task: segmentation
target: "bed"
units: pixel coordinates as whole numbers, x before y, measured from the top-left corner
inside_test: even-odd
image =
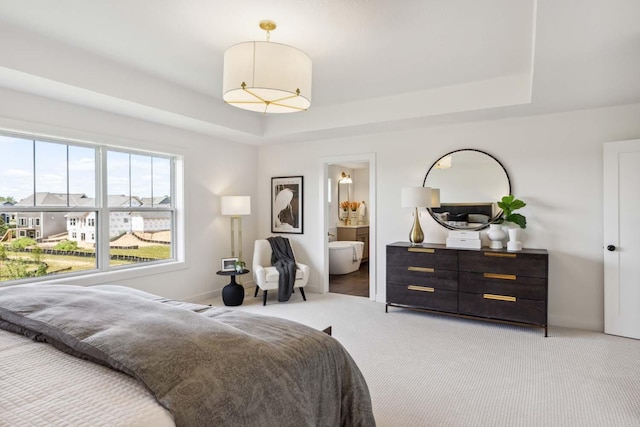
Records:
[[[18,425],[211,426],[374,426],[370,395],[364,378],[353,360],[340,343],[325,333],[288,320],[171,300],[121,286],[103,285],[88,287],[34,284],[0,287],[0,425]]]

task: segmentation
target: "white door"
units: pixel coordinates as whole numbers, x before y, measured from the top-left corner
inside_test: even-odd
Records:
[[[604,222],[604,296],[605,333],[633,338],[640,339],[640,140],[630,140],[604,144],[603,186]]]

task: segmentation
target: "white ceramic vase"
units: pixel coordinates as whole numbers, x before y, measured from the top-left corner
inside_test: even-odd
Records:
[[[508,231],[509,236],[509,240],[507,244],[507,251],[522,251],[522,244],[520,240],[522,231],[522,229],[518,227],[519,228],[510,228]]]
[[[502,240],[506,237],[506,233],[503,229],[501,224],[489,224],[489,230],[487,234],[488,237],[491,241],[490,248],[495,249],[499,249],[503,248],[503,244]]]

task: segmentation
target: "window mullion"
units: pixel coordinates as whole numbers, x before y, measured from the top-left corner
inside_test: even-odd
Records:
[[[36,141],[32,139],[32,156],[33,178],[33,204],[34,208],[37,204],[36,202],[37,196],[36,198],[37,190],[36,165]]]
[[[53,236],[67,248],[77,242],[79,254],[61,254],[53,251],[46,254],[65,267],[53,272],[30,269],[26,278],[16,278],[1,272],[0,281],[32,281],[43,280],[40,276],[52,277],[60,273],[72,277],[125,269],[139,265],[158,265],[166,261],[184,261],[184,243],[177,240],[184,237],[183,213],[177,206],[182,207],[184,202],[182,175],[184,163],[174,155],[152,154],[146,152],[68,140],[19,138],[20,145],[15,151],[25,161],[19,167],[27,174],[30,168],[32,176],[25,193],[33,189],[32,203],[26,203],[28,195],[19,195],[24,204],[3,207],[5,213],[17,223],[16,237],[41,238]],[[94,190],[85,186],[91,177],[85,173],[88,169],[76,168],[76,160],[81,167],[93,159],[94,177]],[[137,184],[145,182],[149,170],[151,175],[151,188]],[[84,195],[72,201],[70,197],[72,189]],[[60,179],[59,184],[49,181],[49,172]],[[163,198],[157,206],[154,198],[169,195],[169,200]],[[111,248],[111,239],[118,238],[118,247]],[[12,165],[0,165],[1,174]],[[16,260],[26,256],[11,253]],[[55,156],[48,157],[49,150],[55,151]],[[133,185],[134,165],[137,179]],[[129,232],[133,237],[119,238]],[[140,199],[135,204],[132,198],[134,195]],[[54,144],[64,144],[66,153],[59,146]],[[48,197],[37,197],[39,191]],[[118,194],[126,192],[128,197],[124,198]],[[67,252],[74,249],[55,249]],[[30,156],[33,164],[27,164]],[[4,142],[0,133],[0,144]],[[66,191],[66,201],[62,196]],[[115,194],[110,198],[109,191]]]
[[[109,220],[108,197],[107,160],[107,151],[105,147],[101,146],[96,152],[97,159],[96,160],[97,165],[96,172],[96,188],[98,216],[96,243],[98,268],[100,270],[106,270],[109,265]]]
[[[65,167],[66,175],[66,204],[68,208],[70,205],[70,192],[69,171],[69,145],[65,145],[66,157],[66,169]]]

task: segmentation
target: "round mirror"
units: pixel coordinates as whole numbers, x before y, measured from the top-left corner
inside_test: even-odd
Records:
[[[502,212],[496,204],[503,196],[511,194],[510,179],[504,166],[495,158],[487,153],[472,149],[462,149],[445,154],[432,165],[428,171],[423,182],[423,186],[440,189],[440,207],[429,208],[430,215],[443,226],[450,229],[479,230],[488,227],[489,223],[499,218]]]

